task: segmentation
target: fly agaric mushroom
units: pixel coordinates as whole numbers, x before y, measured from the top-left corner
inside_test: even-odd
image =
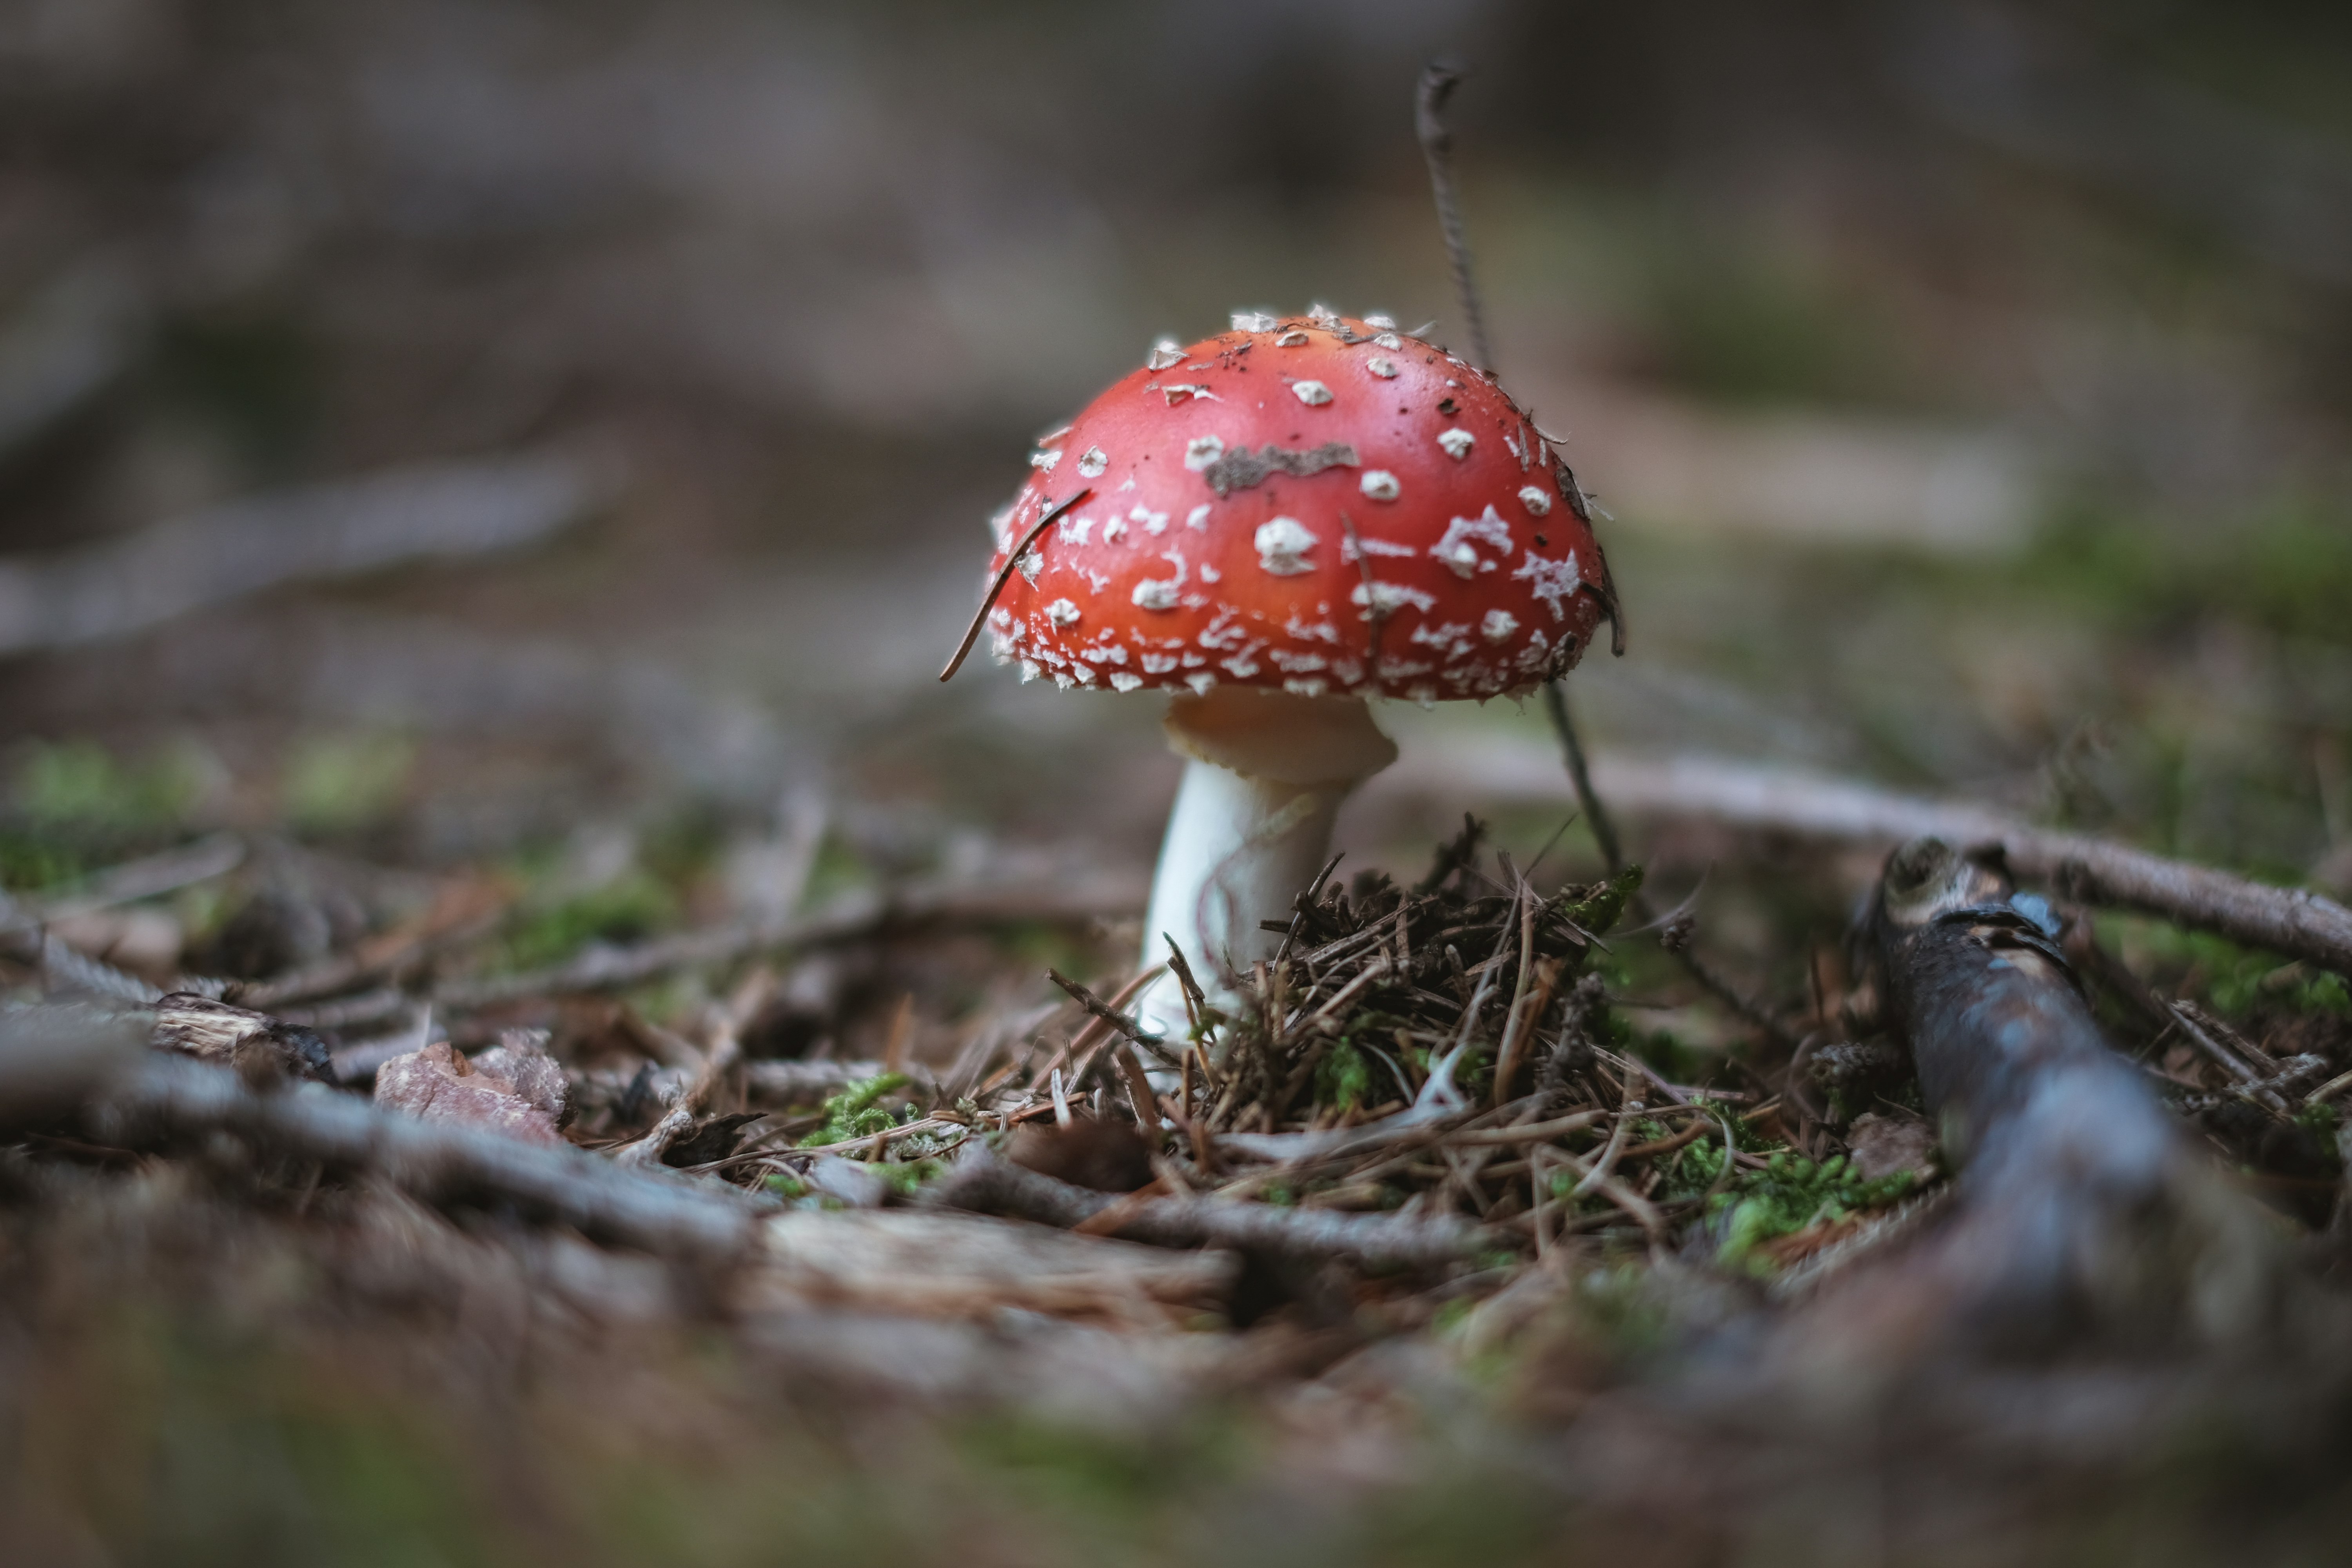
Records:
[[[1187,764],[1162,847],[1146,926],[1145,963],[1157,962],[1164,931],[1208,987],[1272,950],[1260,921],[1285,915],[1322,867],[1340,799],[1396,755],[1366,709],[1368,697],[1432,701],[1525,693],[1576,664],[1602,616],[1618,625],[1614,593],[1576,479],[1542,433],[1487,374],[1377,316],[1352,320],[1318,308],[1301,319],[1236,314],[1232,331],[1179,352],[1168,342],[1032,453],[1033,477],[996,523],[995,599],[985,611],[997,658],[1064,687],[1174,692],[1164,727]],[[1147,1027],[1181,1026],[1185,1016],[1175,987],[1164,980],[1141,1000]]]

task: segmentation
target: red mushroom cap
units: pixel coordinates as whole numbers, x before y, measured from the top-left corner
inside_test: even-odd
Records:
[[[1045,512],[1083,488],[1092,493],[1038,535],[988,616],[998,658],[1068,685],[1203,692],[1223,684],[1432,700],[1521,692],[1571,668],[1614,603],[1605,565],[1573,476],[1533,423],[1485,374],[1383,321],[1318,313],[1286,320],[1236,317],[1235,329],[1179,353],[1163,344],[1147,367],[1118,381],[1031,457],[1035,472],[997,524],[994,572]]]

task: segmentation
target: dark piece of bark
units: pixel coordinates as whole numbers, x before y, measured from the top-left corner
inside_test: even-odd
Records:
[[[1867,929],[1897,1026],[1908,1040],[1928,1111],[1943,1130],[1946,1157],[1960,1172],[1954,1219],[1906,1263],[1912,1304],[1953,1336],[2019,1349],[2052,1347],[2091,1329],[2139,1341],[2245,1342],[2263,1332],[2278,1303],[2282,1277],[2261,1215],[2232,1190],[2159,1103],[2136,1068],[2109,1049],[2057,942],[2009,903],[2011,887],[2000,871],[1930,838],[1903,846],[1890,859]]]
[[[255,1012],[188,992],[168,994],[155,1002],[151,1043],[158,1049],[173,1051],[212,1065],[234,1068],[247,1083],[257,1085],[281,1079],[327,1079],[331,1072],[331,1056],[323,1041],[310,1031]]]
[[[430,1203],[499,1203],[612,1243],[662,1255],[714,1262],[735,1258],[754,1240],[758,1205],[729,1189],[692,1185],[679,1180],[634,1173],[568,1146],[544,1147],[494,1134],[387,1113],[357,1098],[320,1089],[268,1094],[247,1091],[229,1072],[156,1053],[91,1101],[83,1117],[92,1137],[114,1146],[139,1149],[168,1147],[226,1133],[275,1154],[375,1177]]]
[[[1494,1232],[1448,1217],[1408,1217],[1279,1207],[1262,1204],[1198,1197],[1171,1197],[1135,1201],[1073,1186],[975,1149],[950,1175],[925,1191],[925,1202],[978,1212],[1003,1214],[1071,1229],[1116,1204],[1125,1205],[1125,1217],[1109,1234],[1124,1238],[1175,1247],[1215,1246],[1300,1259],[1342,1258],[1368,1266],[1437,1267],[1459,1261],[1497,1244]]]

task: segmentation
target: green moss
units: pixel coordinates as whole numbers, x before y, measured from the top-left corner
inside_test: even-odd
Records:
[[[2122,630],[2177,633],[2179,626],[2221,616],[2250,622],[2280,634],[2342,645],[2352,641],[2352,623],[2342,607],[2352,601],[2352,530],[2337,504],[2288,493],[2222,525],[2189,533],[2101,503],[2083,503],[2060,516],[2014,569],[2021,586],[2041,595],[2057,595]]]
[[[1862,1179],[1841,1155],[1818,1163],[1784,1148],[1770,1155],[1766,1170],[1745,1169],[1709,1201],[1708,1213],[1718,1222],[1718,1261],[1730,1266],[1751,1262],[1751,1252],[1759,1243],[1897,1201],[1916,1186],[1916,1178],[1908,1172],[1872,1180]],[[1705,1155],[1687,1162],[1695,1175],[1710,1167],[1719,1175],[1725,1155],[1718,1142]]]
[[[887,1161],[875,1163],[871,1167],[894,1194],[902,1197],[910,1196],[924,1184],[938,1178],[947,1168],[943,1160],[925,1159],[908,1162]]]
[[[125,761],[91,740],[30,743],[18,752],[0,816],[0,885],[20,891],[41,891],[67,884],[121,858],[159,849],[184,832],[188,819],[203,796],[212,766],[203,752],[189,747],[164,748],[137,761]]]
[[[2096,923],[2102,938],[2123,947],[2133,963],[2155,966],[2168,982],[2202,991],[2213,1010],[2228,1017],[2241,1019],[2260,1006],[2281,1007],[2295,1013],[2352,1014],[2352,999],[2341,976],[2280,961],[2274,954],[2244,947],[2207,932],[2186,931],[2154,919],[2126,915],[2103,915]]]
[[[811,907],[819,907],[836,897],[871,884],[876,879],[874,870],[855,847],[829,834],[821,843],[804,890],[803,902]]]
[[[90,862],[72,847],[47,836],[19,831],[0,830],[0,886],[19,892],[39,892],[73,881],[92,868]]]
[[[280,794],[286,816],[298,830],[316,834],[351,833],[389,817],[406,792],[415,762],[415,743],[400,734],[362,732],[313,736],[299,742],[287,758]]]
[[[1685,1044],[1678,1037],[1664,1029],[1640,1031],[1626,1024],[1621,1026],[1625,1038],[1619,1049],[1647,1064],[1671,1081],[1685,1084],[1699,1077],[1714,1063],[1715,1058]]]
[[[1371,1062],[1351,1043],[1344,1039],[1335,1044],[1318,1066],[1315,1077],[1314,1097],[1317,1104],[1346,1110],[1360,1109],[1367,1100],[1372,1086]]]
[[[1620,1355],[1641,1355],[1663,1344],[1669,1326],[1669,1313],[1649,1290],[1648,1270],[1635,1264],[1624,1263],[1591,1270],[1578,1279],[1573,1299],[1580,1317],[1597,1333],[1601,1342]]]
[[[728,824],[720,811],[706,804],[695,803],[667,814],[644,832],[638,852],[639,863],[653,876],[673,886],[688,884],[710,873],[728,843]]]
[[[195,804],[203,786],[203,770],[197,758],[186,751],[168,750],[136,764],[122,763],[104,747],[85,739],[33,745],[24,752],[13,781],[12,802],[17,814],[32,830],[110,837],[152,832],[178,826]]]
[[[822,1147],[884,1132],[899,1124],[898,1114],[881,1108],[878,1102],[902,1089],[911,1080],[904,1074],[886,1073],[848,1085],[823,1103],[822,1111],[825,1119],[822,1127],[800,1140],[800,1147]]]
[[[1592,935],[1604,935],[1612,928],[1644,881],[1643,867],[1632,865],[1606,881],[1580,890],[1574,899],[1562,895],[1563,900],[1545,910],[1543,921],[1562,920]]]

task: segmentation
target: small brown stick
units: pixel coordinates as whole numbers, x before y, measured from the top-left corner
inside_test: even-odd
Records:
[[[1457,1131],[1442,1135],[1445,1145],[1454,1147],[1510,1146],[1532,1143],[1545,1143],[1569,1133],[1588,1129],[1605,1118],[1606,1111],[1590,1110],[1544,1121],[1522,1125]]]
[[[1662,1232],[1664,1221],[1659,1210],[1613,1174],[1604,1174],[1593,1185],[1593,1189],[1642,1226],[1653,1237]],[[1590,1175],[1593,1167],[1578,1156],[1556,1148],[1554,1153],[1582,1177]],[[1556,1206],[1564,1209],[1575,1204],[1583,1190],[1581,1181],[1576,1191],[1549,1200],[1544,1206]]]
[[[2202,1013],[2189,1005],[2176,1002],[2168,1005],[2182,1037],[2245,1088],[2246,1096],[2282,1119],[2289,1114],[2284,1101],[2274,1090],[2264,1086],[2265,1075],[2221,1043],[2204,1026],[2208,1021]]]
[[[1165,1180],[1156,1175],[1153,1181],[1129,1193],[1117,1195],[1116,1201],[1069,1228],[1074,1235],[1110,1237],[1146,1205],[1166,1194],[1170,1190],[1163,1184]]]
[[[1189,1024],[1196,1031],[1201,1027],[1207,1005],[1204,993],[1193,974],[1187,959],[1171,936],[1163,932],[1163,941],[1170,949],[1170,965],[1179,982],[1187,1007]]]
[[[1316,1026],[1329,1018],[1349,1003],[1353,1001],[1369,988],[1388,977],[1391,966],[1386,954],[1373,957],[1369,964],[1330,998],[1302,1022],[1301,1028]]]
[[[1377,957],[1313,1014],[1299,1022],[1293,1034],[1312,1032],[1314,1036],[1280,1088],[1273,1101],[1277,1115],[1286,1114],[1321,1061],[1337,1029],[1321,1027],[1348,1004],[1387,976],[1388,965],[1385,954]]]
[[[1295,898],[1292,917],[1285,931],[1282,942],[1278,945],[1273,962],[1278,965],[1287,959],[1311,909],[1318,899],[1331,874],[1345,855],[1341,852],[1333,855],[1306,889]]]
[[[1444,1216],[1415,1217],[1290,1208],[1209,1197],[1170,1196],[1138,1204],[1116,1233],[1123,1238],[1170,1247],[1229,1246],[1303,1258],[1340,1258],[1372,1266],[1433,1267],[1451,1263],[1493,1246],[1495,1233]],[[921,1201],[953,1208],[1008,1214],[1067,1229],[1127,1199],[1072,1185],[975,1150],[947,1177],[926,1190]]]
[[[1580,809],[1591,826],[1612,879],[1625,868],[1621,844],[1612,821],[1592,781],[1587,757],[1559,681],[1548,682],[1544,689],[1546,711],[1559,744]],[[1797,1043],[1768,1011],[1738,992],[1689,944],[1686,925],[1677,928],[1670,921],[1659,942],[1706,993],[1760,1031],[1780,1049],[1793,1051]],[[1654,906],[1645,892],[1636,891],[1631,904],[1635,913],[1645,923],[1656,920]]]
[[[1561,748],[1579,805],[1595,839],[1609,874],[1613,878],[1623,869],[1622,846],[1613,823],[1592,784],[1586,754],[1569,709],[1562,682],[1548,681],[1543,689],[1545,708]]]
[[[1129,1096],[1139,1127],[1154,1135],[1159,1132],[1162,1119],[1158,1107],[1158,1101],[1143,1068],[1132,1050],[1119,1047],[1114,1049],[1113,1055]]]
[[[712,1016],[710,1044],[695,1077],[678,1100],[644,1136],[612,1152],[615,1163],[625,1167],[644,1167],[659,1163],[671,1145],[692,1130],[707,1110],[719,1087],[731,1077],[741,1061],[740,1030],[753,1017],[773,990],[773,976],[763,971],[745,980],[725,1007]]]
[[[1623,1144],[1623,1136],[1634,1111],[1641,1110],[1641,1102],[1633,1098],[1633,1075],[1627,1072],[1621,1080],[1621,1105],[1612,1123],[1611,1134],[1601,1152],[1570,1194],[1570,1198],[1580,1198],[1611,1178]]]
[[[1302,955],[1304,961],[1320,970],[1327,970],[1343,957],[1350,956],[1361,948],[1377,944],[1391,921],[1402,920],[1406,911],[1402,905],[1394,915],[1382,918],[1349,935],[1338,938]]]
[[[2306,1099],[2306,1104],[2315,1104],[2324,1103],[2335,1098],[2347,1089],[2352,1089],[2352,1072],[2347,1072],[2327,1081],[2314,1090]]]
[[[1706,1116],[1696,1118],[1681,1132],[1664,1139],[1651,1141],[1624,1149],[1617,1155],[1620,1163],[1675,1152],[1695,1142],[1714,1129],[1716,1123]]]
[[[1024,535],[1017,546],[1008,553],[1005,563],[992,583],[954,653],[938,679],[943,683],[950,679],[971,651],[989,613],[1027,550],[1052,522],[1091,495],[1091,488],[1083,488],[1045,511]]]
[[[1689,1106],[1693,1103],[1685,1090],[1664,1079],[1655,1069],[1637,1058],[1618,1056],[1613,1053],[1596,1048],[1595,1057],[1619,1068],[1621,1073],[1629,1069],[1640,1072],[1678,1106]]]
[[[2284,1064],[2267,1050],[2206,1009],[2183,999],[2170,1005],[2171,1013],[2195,1024],[2257,1069],[2262,1076],[2276,1076]]]
[[[1049,967],[1048,979],[1070,995],[1097,1020],[1127,1039],[1159,1055],[1163,1053],[1161,1037],[1141,1029],[1137,1024],[1099,999],[1087,987]],[[1160,968],[1156,966],[1129,983],[1118,994],[1122,1001],[1131,997],[1140,987],[1160,973]]]
[[[1442,232],[1464,318],[1473,363],[1479,370],[1491,370],[1492,363],[1452,167],[1452,132],[1445,114],[1448,100],[1464,79],[1463,71],[1434,61],[1424,68],[1417,88],[1415,121],[1417,135],[1426,160]]]
[[[1054,1052],[1029,1079],[1031,1086],[1088,1052],[1123,1020],[1117,1009],[1131,1001],[1161,970],[1156,966],[1129,980],[1107,1005],[1084,987],[1049,969],[1049,977],[1092,1015],[1087,1023]],[[1168,1059],[1164,1052],[1155,1051],[1164,1060]],[[1124,1037],[1133,1040],[1136,1037],[1129,1033]]]
[[[1528,1006],[1536,911],[1533,889],[1522,879],[1518,896],[1520,951],[1513,996],[1507,1011],[1503,1037],[1498,1047],[1491,1103],[1499,1106],[1508,1097],[1508,1089],[1517,1068],[1522,1042],[1531,1022]],[[1549,1000],[1549,985],[1544,985],[1535,1011]]]

